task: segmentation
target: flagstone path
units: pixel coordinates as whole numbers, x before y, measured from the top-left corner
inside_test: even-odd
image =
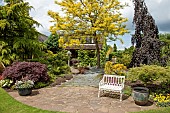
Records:
[[[89,86],[83,87],[66,87],[56,86],[58,87],[45,88],[34,90],[31,96],[19,96],[17,91],[9,92],[10,95],[17,100],[28,105],[36,107],[42,109],[56,111],[60,111],[72,113],[124,113],[138,111],[151,109],[155,109],[157,107],[156,106],[151,104],[151,105],[144,106],[140,106],[136,105],[131,97],[125,99],[121,102],[119,101],[119,97],[117,98],[108,97],[104,96],[99,98],[97,97],[98,89],[93,87],[87,87]]]
[[[97,88],[99,81],[99,79],[95,76],[102,71],[92,70],[90,71],[89,71],[85,74],[75,75],[73,79],[59,86],[47,88],[42,88],[37,90],[33,90],[32,95],[28,96],[19,96],[17,91],[9,92],[8,93],[14,98],[19,101],[28,105],[36,107],[42,109],[54,111],[60,111],[72,113],[124,113],[152,109],[156,109],[156,107],[154,104],[148,103],[148,105],[144,106],[139,106],[135,104],[132,98],[133,97],[123,97],[124,100],[121,103],[119,100],[119,96],[115,96],[111,95],[112,96],[106,96],[106,95],[99,98],[97,96],[98,92],[98,88]]]

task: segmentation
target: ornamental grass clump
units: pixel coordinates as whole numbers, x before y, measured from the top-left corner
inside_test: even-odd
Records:
[[[16,89],[20,89],[29,88],[33,88],[34,84],[34,82],[30,80],[27,80],[23,81],[16,81],[15,86]]]

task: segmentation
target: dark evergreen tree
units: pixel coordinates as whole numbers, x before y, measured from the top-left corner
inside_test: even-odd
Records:
[[[133,53],[132,62],[131,60],[130,67],[136,66],[140,66],[140,64],[152,64],[156,62],[162,63],[161,54],[161,48],[162,44],[159,39],[158,30],[157,26],[155,23],[155,21],[151,15],[148,11],[148,9],[144,1],[145,0],[133,0],[135,8],[134,7],[135,12],[134,15],[133,22],[135,25],[135,33],[132,37],[132,39],[131,41],[134,46],[135,44],[135,50]]]
[[[113,52],[117,52],[117,47],[115,43],[114,42],[113,48]]]
[[[59,46],[59,41],[58,43],[59,38],[57,34],[51,34],[45,42],[47,46],[47,49],[53,52],[53,53],[57,53],[56,52],[61,50],[61,48]]]

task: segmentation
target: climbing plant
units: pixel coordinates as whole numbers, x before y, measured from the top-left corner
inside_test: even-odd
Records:
[[[154,62],[158,62],[163,64],[161,56],[161,49],[162,43],[160,42],[158,33],[159,33],[157,26],[155,23],[155,21],[149,12],[144,0],[133,0],[134,6],[135,6],[134,10],[135,10],[133,21],[133,22],[135,25],[135,32],[133,36],[132,37],[131,41],[134,46],[135,44],[135,50],[133,53],[132,62],[131,60],[130,67],[136,66],[138,66],[141,64],[153,64]]]

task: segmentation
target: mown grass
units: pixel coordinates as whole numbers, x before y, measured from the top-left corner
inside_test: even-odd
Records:
[[[62,113],[64,112],[51,111],[43,110],[33,107],[23,104],[22,103],[17,101],[10,96],[6,91],[1,88],[0,89],[0,113]]]
[[[165,107],[167,108],[162,108],[151,110],[144,111],[136,112],[131,112],[134,113],[170,113],[170,107]]]

